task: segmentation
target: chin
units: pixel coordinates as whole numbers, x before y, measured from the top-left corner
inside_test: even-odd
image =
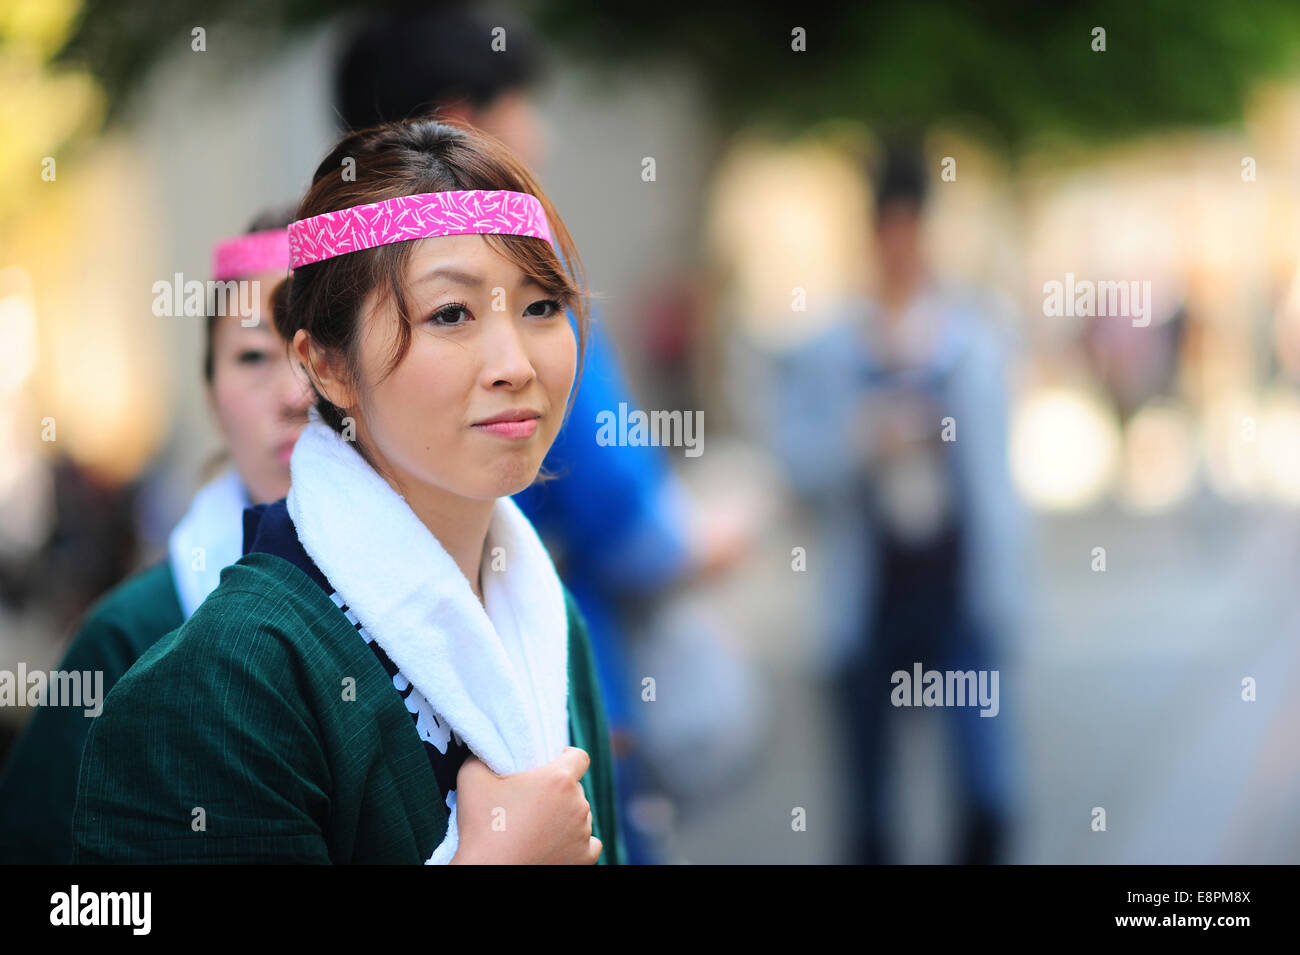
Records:
[[[485,496],[495,498],[512,496],[529,487],[535,480],[541,463],[515,461],[501,462],[491,482],[487,482],[489,486]]]

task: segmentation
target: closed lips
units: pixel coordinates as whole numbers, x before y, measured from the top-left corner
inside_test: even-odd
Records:
[[[486,425],[507,422],[515,422],[539,418],[541,413],[531,409],[510,409],[494,416],[477,422],[476,425]]]
[[[512,438],[526,438],[536,433],[540,413],[531,410],[521,409],[508,411],[475,424],[475,428],[498,436]]]

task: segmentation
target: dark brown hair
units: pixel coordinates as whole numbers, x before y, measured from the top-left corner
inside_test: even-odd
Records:
[[[406,195],[461,190],[508,190],[531,194],[540,201],[559,252],[544,240],[527,236],[483,234],[490,248],[512,262],[575,315],[580,373],[589,319],[584,276],[577,249],[565,225],[529,170],[500,141],[468,125],[426,118],[379,126],[346,135],[319,165],[295,218],[300,219]],[[359,380],[358,348],[361,304],[372,290],[379,289],[381,301],[393,300],[400,318],[397,343],[385,374],[391,374],[410,348],[412,319],[405,294],[405,271],[415,243],[397,242],[320,261],[300,268],[272,291],[274,325],[285,342],[291,344],[297,331],[305,329],[314,344],[332,358],[338,358],[353,387]],[[316,390],[318,413],[336,433],[344,430],[344,413]]]

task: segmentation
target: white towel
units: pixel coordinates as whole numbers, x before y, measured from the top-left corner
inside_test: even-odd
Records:
[[[221,570],[241,559],[243,546],[243,529],[242,512],[251,502],[237,472],[231,466],[197,492],[188,511],[169,535],[168,546],[169,560],[184,617],[188,619],[218,584]]]
[[[510,498],[497,499],[485,543],[482,579],[485,603],[480,603],[459,567],[399,494],[369,466],[351,444],[325,425],[314,411],[291,456],[292,487],[287,508],[306,553],[392,661],[475,755],[499,776],[535,768],[556,758],[568,744],[568,627],[564,593],[553,563],[529,521]],[[448,863],[459,845],[454,790],[448,796],[448,834],[427,863]],[[493,557],[505,563],[503,570],[493,570]]]

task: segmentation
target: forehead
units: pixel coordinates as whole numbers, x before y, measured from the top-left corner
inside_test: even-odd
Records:
[[[278,343],[280,340],[267,314],[260,315],[257,324],[250,327],[243,324],[244,320],[252,318],[235,313],[220,315],[216,320],[214,335],[217,344],[233,347],[265,347]]]
[[[484,236],[473,234],[426,238],[417,242],[407,265],[407,279],[414,287],[430,284],[491,287],[501,285],[513,287],[524,277],[524,273],[514,262],[490,248]]]

